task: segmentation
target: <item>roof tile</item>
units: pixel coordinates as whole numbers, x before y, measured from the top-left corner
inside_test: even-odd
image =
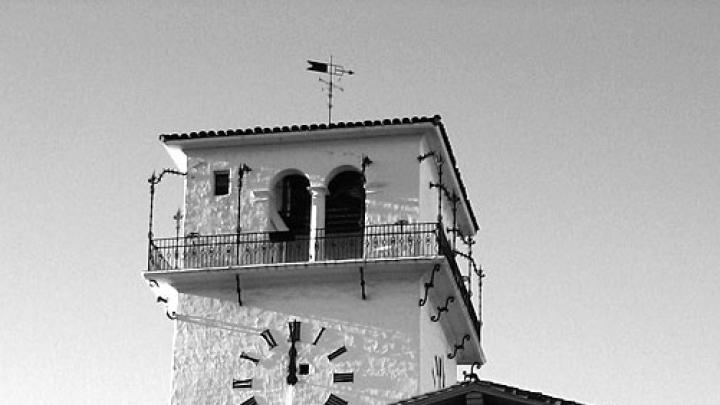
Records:
[[[439,401],[447,400],[449,395],[454,398],[464,396],[467,392],[477,391],[492,395],[492,391],[497,391],[517,397],[522,400],[525,399],[545,404],[562,405],[583,405],[577,402],[554,397],[538,392],[527,391],[519,388],[483,380],[475,381],[464,381],[446,388],[412,397],[390,404],[391,405],[430,405],[434,403],[446,403]]]

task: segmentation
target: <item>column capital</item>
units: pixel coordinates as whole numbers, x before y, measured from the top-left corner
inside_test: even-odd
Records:
[[[322,196],[326,195],[328,192],[328,188],[323,184],[311,184],[308,189],[311,193],[313,197]]]

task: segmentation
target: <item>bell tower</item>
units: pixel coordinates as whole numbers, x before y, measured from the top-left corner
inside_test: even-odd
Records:
[[[148,267],[143,273],[174,325],[171,404],[352,405],[386,404],[452,385],[458,365],[481,365],[485,360],[481,346],[480,315],[481,273],[472,256],[473,239],[478,229],[445,129],[439,116],[401,119],[160,135],[160,139],[178,166],[150,178],[151,196]],[[178,234],[157,238],[153,232],[155,187],[167,173],[185,177],[184,211],[176,214]]]

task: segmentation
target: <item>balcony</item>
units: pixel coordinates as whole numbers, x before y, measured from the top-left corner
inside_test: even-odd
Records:
[[[150,241],[148,253],[148,272],[171,272],[193,269],[218,268],[241,266],[266,265],[282,263],[300,263],[345,260],[369,260],[444,256],[447,260],[452,279],[467,309],[475,330],[479,337],[480,323],[475,312],[459,266],[456,260],[457,256],[448,242],[441,223],[416,223],[410,224],[375,225],[366,226],[360,234],[327,233],[324,229],[318,229],[314,236],[297,237],[284,232],[252,232],[236,234],[204,235],[190,235],[173,238],[155,238]]]
[[[421,257],[440,255],[437,233],[438,227],[436,223],[418,223],[416,224],[378,225],[365,226],[363,233],[348,234],[338,233],[329,234],[318,228],[312,250],[310,236],[300,237],[281,232],[254,232],[235,234],[205,235],[190,235],[173,238],[155,238],[149,242],[148,271],[190,269],[287,263],[301,263],[311,261]]]

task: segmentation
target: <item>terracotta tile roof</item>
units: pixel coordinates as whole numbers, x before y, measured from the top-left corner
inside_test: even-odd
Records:
[[[423,394],[397,402],[388,405],[420,405],[443,404],[465,404],[465,395],[469,393],[481,393],[484,398],[489,397],[493,397],[493,404],[503,404],[510,405],[514,404],[533,405],[547,404],[550,405],[583,405],[577,402],[550,396],[542,393],[525,390],[515,387],[483,380],[476,381],[465,381],[443,389]]]
[[[344,128],[375,127],[402,125],[421,123],[431,123],[439,128],[459,185],[460,191],[465,202],[475,231],[479,230],[477,220],[467,195],[467,191],[461,176],[445,129],[438,114],[432,117],[420,117],[384,119],[380,120],[370,120],[351,122],[339,122],[328,124],[318,124],[265,127],[258,127],[242,129],[213,130],[182,133],[162,134],[158,136],[162,142],[209,138],[218,138],[234,136],[247,136],[263,134],[275,134],[299,132],[308,132]]]
[[[329,124],[321,123],[285,126],[265,127],[258,127],[242,129],[237,129],[221,130],[217,131],[213,130],[184,133],[162,134],[159,137],[161,141],[165,141],[219,137],[279,133],[302,132],[323,130],[341,128],[351,128],[384,126],[401,125],[419,123],[430,122],[436,125],[440,123],[441,118],[438,114],[433,117],[426,117],[398,118],[378,120],[370,120],[351,122],[338,122]]]

